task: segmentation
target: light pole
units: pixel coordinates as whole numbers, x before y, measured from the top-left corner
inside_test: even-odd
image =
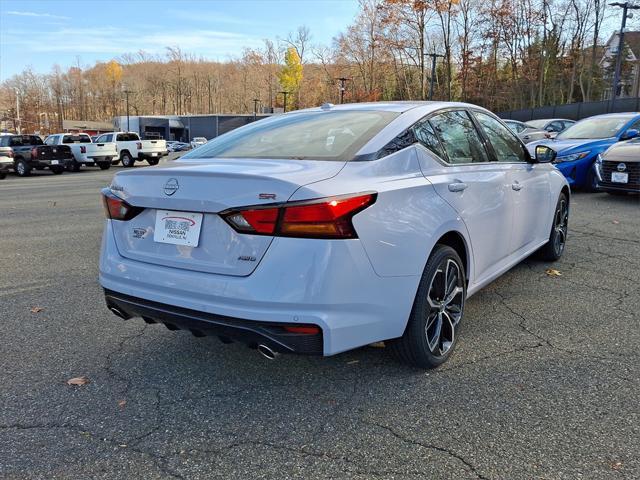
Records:
[[[619,33],[619,41],[616,59],[612,89],[612,94],[611,111],[613,111],[618,91],[618,87],[620,82],[620,73],[622,58],[622,53],[624,45],[624,37],[627,17],[632,18],[632,14],[627,10],[640,9],[640,6],[635,5],[628,2],[620,3],[622,2],[615,2],[608,5],[620,7],[623,9],[623,13],[620,32]]]
[[[436,70],[436,64],[437,58],[444,58],[444,55],[438,54],[434,51],[433,53],[425,53],[425,56],[428,56],[432,58],[432,65],[430,83],[429,100],[431,101],[433,99],[434,83],[435,76]]]
[[[254,107],[254,122],[257,118],[257,109],[259,102],[260,104],[260,99],[255,98],[253,99]]]
[[[19,90],[17,89],[15,90],[16,98],[16,118],[15,122],[17,122],[16,126],[15,124],[17,134],[21,134],[20,110],[19,103]]]
[[[290,92],[285,91],[281,91],[277,93],[279,93],[283,95],[283,113],[286,113],[287,100],[287,96]]]
[[[127,132],[131,131],[130,130],[129,108],[129,94],[134,92],[127,89],[127,88],[124,84],[123,87],[123,93],[125,94],[126,104],[126,108],[127,128]]]
[[[336,80],[340,81],[340,104],[342,104],[344,100],[344,94],[346,89],[345,86],[347,81],[351,80],[350,78],[342,77],[338,77],[340,78],[336,78]]]

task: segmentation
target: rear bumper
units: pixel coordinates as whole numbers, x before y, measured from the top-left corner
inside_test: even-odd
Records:
[[[147,153],[139,152],[138,155],[138,160],[159,159],[167,155],[168,155],[168,151],[163,151],[165,152],[151,152]],[[153,155],[155,153],[158,155]]]
[[[191,331],[195,336],[215,335],[228,339],[244,343],[251,347],[256,347],[261,344],[269,346],[273,351],[282,353],[315,354],[323,354],[323,342],[322,333],[314,334],[301,334],[288,332],[282,327],[289,326],[299,326],[294,324],[282,324],[271,322],[261,322],[234,318],[192,310],[134,297],[105,289],[105,297],[108,308],[115,313],[115,308],[121,318],[141,317],[148,323],[161,323],[171,330],[183,329]]]

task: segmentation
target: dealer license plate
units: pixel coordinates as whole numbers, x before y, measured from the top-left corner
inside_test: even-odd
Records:
[[[57,160],[52,160],[51,163],[51,165],[58,165],[59,163],[59,161]]]
[[[202,213],[159,210],[156,213],[156,217],[154,235],[154,241],[162,243],[166,243],[178,245],[183,245],[195,247],[198,245],[203,217]]]
[[[617,183],[628,183],[628,173],[622,172],[612,172],[611,177],[611,181]]]

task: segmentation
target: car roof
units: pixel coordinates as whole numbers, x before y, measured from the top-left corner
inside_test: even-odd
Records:
[[[586,118],[590,118],[599,117],[597,118],[606,117],[625,117],[632,118],[636,116],[640,115],[640,112],[620,112],[618,113],[612,113],[596,115]]]
[[[386,102],[370,102],[343,104],[324,104],[325,106],[314,107],[289,113],[316,111],[385,111],[403,113],[416,108],[421,108],[425,114],[442,108],[452,107],[465,108],[479,108],[485,110],[481,107],[467,103],[457,102],[433,101],[390,101]]]

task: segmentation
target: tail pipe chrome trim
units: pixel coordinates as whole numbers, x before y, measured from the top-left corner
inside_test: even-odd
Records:
[[[268,359],[269,360],[273,360],[277,359],[280,354],[276,352],[266,345],[260,343],[257,347],[258,352],[264,357]]]

